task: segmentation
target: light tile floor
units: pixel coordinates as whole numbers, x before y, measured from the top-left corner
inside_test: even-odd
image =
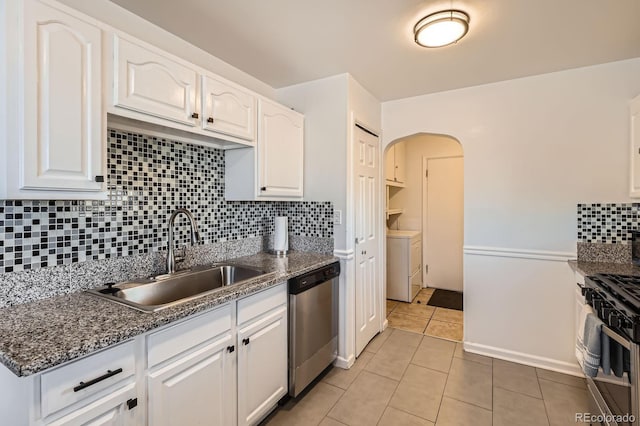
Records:
[[[455,341],[462,341],[463,335],[463,312],[461,311],[431,306],[427,305],[429,300],[435,289],[422,289],[414,299],[412,303],[401,302],[390,300],[386,301],[386,312],[390,327]]]
[[[575,413],[588,412],[587,392],[584,379],[464,352],[461,344],[399,329],[388,328],[369,343],[350,370],[332,368],[297,400],[291,400],[274,412],[263,424],[274,425],[422,425],[501,426],[574,425]]]

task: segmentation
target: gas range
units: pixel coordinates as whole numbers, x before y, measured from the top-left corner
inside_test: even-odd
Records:
[[[609,327],[623,334],[634,343],[640,343],[640,277],[614,274],[596,274],[585,278],[585,286],[582,291],[587,303],[593,307],[598,317]]]

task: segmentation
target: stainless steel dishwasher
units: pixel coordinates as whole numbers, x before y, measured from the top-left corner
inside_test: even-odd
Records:
[[[289,395],[296,397],[327,367],[335,360],[337,353],[338,319],[338,279],[340,272],[340,265],[338,261],[334,263],[289,280]]]

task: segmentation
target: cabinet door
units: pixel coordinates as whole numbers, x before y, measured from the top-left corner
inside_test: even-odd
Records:
[[[287,309],[285,305],[274,310],[267,316],[250,323],[238,330],[238,425],[244,425],[255,424],[265,416],[287,392],[288,377],[287,372]]]
[[[400,142],[395,144],[394,149],[394,165],[395,169],[394,176],[394,180],[398,183],[406,183],[405,171],[406,149],[404,142]]]
[[[197,92],[198,72],[166,56],[114,35],[113,45],[114,49],[114,105],[191,126],[196,126],[199,118],[196,102],[197,98]]]
[[[235,425],[235,407],[236,393],[234,377],[235,373],[233,339],[230,332],[214,342],[179,358],[167,365],[154,370],[148,374],[148,424],[161,426],[188,425]]]
[[[142,407],[138,407],[139,402],[135,396],[135,385],[133,383],[125,387],[117,390],[111,394],[81,408],[76,409],[68,415],[56,420],[43,422],[49,426],[74,426],[87,425],[98,426],[102,425],[117,426],[132,426],[144,423],[140,414]]]
[[[102,179],[95,177],[104,175],[105,150],[103,140],[106,136],[103,121],[101,98],[101,29],[79,19],[38,2],[29,1],[25,3],[24,38],[24,142],[20,156],[21,172],[20,189],[66,190],[73,191],[101,191],[105,188]]]
[[[390,181],[394,181],[395,177],[395,161],[394,157],[395,151],[395,144],[388,149],[385,155],[385,180]]]
[[[251,93],[214,78],[203,76],[202,91],[203,97],[202,101],[203,109],[202,125],[205,130],[209,130],[241,138],[250,141],[254,141],[256,134],[256,98]]]
[[[302,197],[303,193],[303,178],[304,156],[303,149],[304,139],[303,116],[281,105],[261,99],[259,105],[258,154],[258,196],[267,197],[271,196]]]

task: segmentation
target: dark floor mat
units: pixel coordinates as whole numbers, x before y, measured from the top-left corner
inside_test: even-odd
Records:
[[[430,298],[427,304],[433,306],[463,311],[463,293],[448,290],[436,289],[433,294]]]

